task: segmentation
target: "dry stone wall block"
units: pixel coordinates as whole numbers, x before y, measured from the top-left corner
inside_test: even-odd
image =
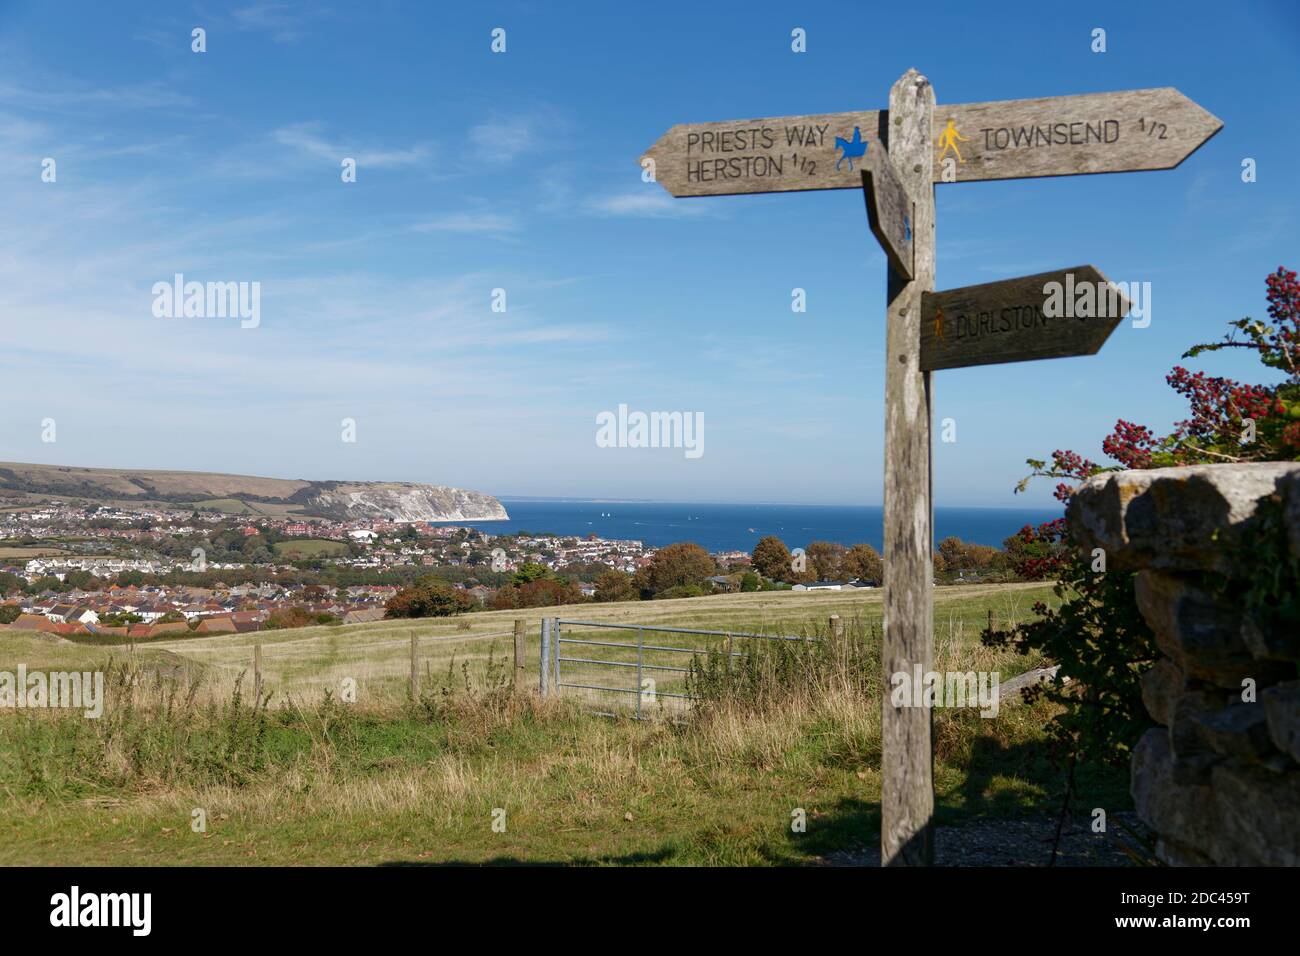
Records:
[[[1086,480],[1072,496],[1066,512],[1072,539],[1087,551],[1100,546],[1107,552],[1107,568],[1118,570],[1162,569],[1179,571],[1230,570],[1231,561],[1225,550],[1255,514],[1259,498],[1274,492],[1283,478],[1295,483],[1300,463],[1282,462],[1248,465],[1218,464],[1103,473]],[[1300,555],[1300,525],[1292,524],[1292,544]],[[1289,503],[1292,511],[1300,510],[1293,495]]]

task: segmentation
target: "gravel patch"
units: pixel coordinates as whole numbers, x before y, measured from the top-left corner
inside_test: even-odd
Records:
[[[1027,819],[975,821],[957,826],[937,826],[935,833],[935,864],[939,866],[968,867],[1014,866],[1019,867],[1047,866],[1051,858],[1058,817],[1053,815]],[[1135,845],[1133,839],[1119,824],[1147,837],[1150,833],[1132,811],[1110,815],[1105,833],[1092,833],[1090,818],[1072,817],[1064,826],[1055,866],[1084,867],[1124,867],[1136,865],[1122,848]],[[832,866],[880,866],[879,847],[832,853],[823,858],[825,864]],[[1135,848],[1140,859],[1149,856],[1139,845]]]

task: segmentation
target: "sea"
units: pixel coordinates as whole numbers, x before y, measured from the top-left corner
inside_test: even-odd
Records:
[[[533,533],[583,537],[593,534],[604,539],[634,539],[654,548],[677,542],[693,542],[710,551],[751,551],[761,536],[776,535],[790,548],[807,546],[812,541],[824,540],[849,545],[866,542],[881,550],[883,534],[883,508],[879,506],[790,505],[778,504],[700,504],[667,502],[520,498],[501,497],[501,501],[511,517],[508,521],[462,522],[490,534]],[[1027,524],[1037,524],[1061,517],[1061,508],[1005,508],[935,507],[935,542],[952,535],[968,542],[996,546]]]

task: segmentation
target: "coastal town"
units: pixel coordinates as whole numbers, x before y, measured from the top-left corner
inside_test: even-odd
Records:
[[[388,602],[419,576],[433,574],[466,598],[465,609],[492,608],[495,596],[526,566],[563,580],[584,599],[596,598],[599,575],[610,572],[629,577],[652,562],[657,550],[638,541],[525,533],[493,534],[469,526],[383,520],[290,519],[195,510],[54,504],[0,513],[0,625],[68,636],[146,639],[172,634],[241,633],[275,627],[364,623],[384,618]],[[719,572],[744,572],[751,558],[744,551],[713,554]],[[725,591],[732,581],[720,573],[714,584]]]

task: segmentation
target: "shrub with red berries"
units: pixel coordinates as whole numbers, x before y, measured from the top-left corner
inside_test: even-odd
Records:
[[[1190,417],[1176,423],[1171,433],[1159,439],[1148,427],[1120,419],[1101,445],[1103,453],[1118,465],[1103,467],[1071,451],[1054,450],[1050,462],[1028,459],[1031,474],[1016,487],[1022,491],[1033,477],[1057,478],[1055,498],[1066,502],[1076,485],[1093,474],[1108,470],[1157,468],[1198,463],[1300,460],[1300,287],[1296,272],[1280,267],[1266,278],[1269,323],[1248,317],[1229,323],[1231,330],[1221,342],[1196,345],[1183,354],[1183,359],[1226,349],[1244,349],[1255,352],[1264,366],[1282,373],[1285,380],[1274,385],[1248,384],[1175,366],[1166,377],[1167,384],[1188,401]]]
[[[1013,647],[1025,654],[1038,653],[1061,666],[1055,679],[1034,691],[1063,707],[1048,726],[1056,742],[1079,760],[1125,763],[1131,745],[1150,722],[1141,700],[1140,676],[1159,657],[1154,638],[1137,608],[1133,573],[1112,571],[1071,546],[1063,518],[1036,527],[1027,526],[1004,542],[1011,565],[1023,579],[1057,578],[1058,609],[1035,605],[1035,619],[1003,631],[986,630],[981,637],[987,645]],[[1121,419],[1100,445],[1103,452],[1115,465],[1100,465],[1070,450],[1055,450],[1048,461],[1030,459],[1031,474],[1016,487],[1019,492],[1036,476],[1056,480],[1055,498],[1066,503],[1080,482],[1102,471],[1157,468],[1196,463],[1300,460],[1300,289],[1295,272],[1281,267],[1266,279],[1269,322],[1245,318],[1232,323],[1223,341],[1191,347],[1182,358],[1228,349],[1253,350],[1266,368],[1282,374],[1282,381],[1272,384],[1248,384],[1175,366],[1165,381],[1189,403],[1189,415],[1162,438],[1145,426]],[[1222,586],[1239,588],[1244,604],[1274,610],[1287,603],[1293,618],[1300,619],[1300,605],[1292,593],[1298,572],[1295,567],[1272,574],[1254,574],[1255,583],[1224,582]]]

